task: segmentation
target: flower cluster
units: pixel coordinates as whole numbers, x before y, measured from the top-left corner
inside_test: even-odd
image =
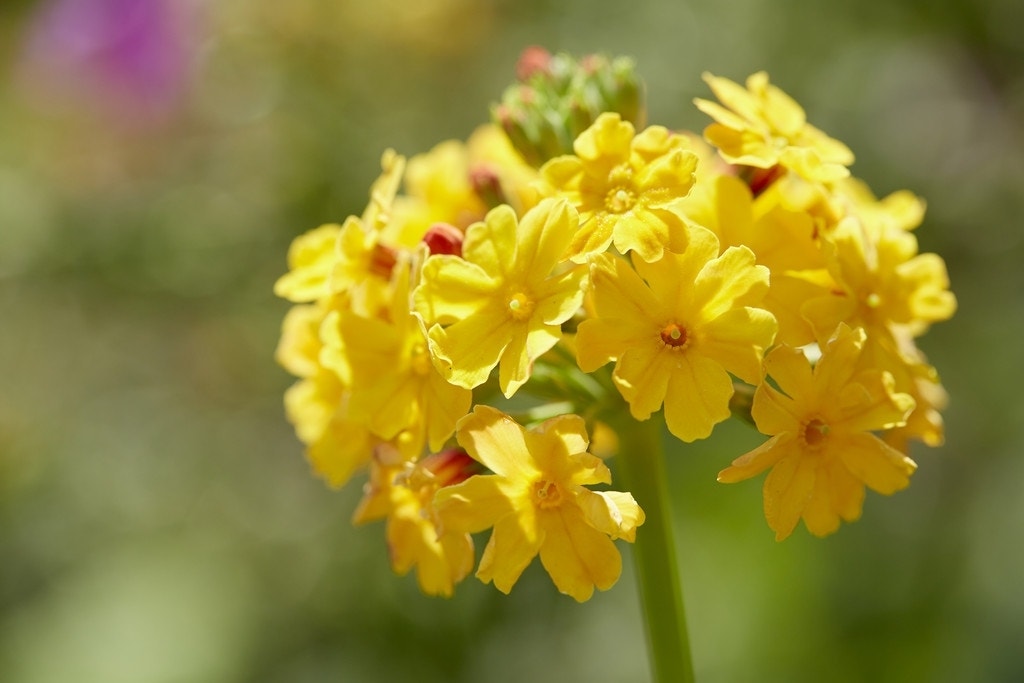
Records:
[[[685,442],[706,438],[732,414],[747,418],[770,439],[720,472],[721,482],[737,482],[771,469],[764,483],[765,516],[780,541],[802,520],[811,533],[824,536],[860,515],[866,488],[887,494],[905,487],[916,466],[907,454],[910,441],[941,444],[944,390],[914,341],[933,323],[949,318],[955,309],[943,262],[935,254],[920,254],[913,231],[923,220],[924,203],[907,191],[879,199],[849,173],[851,150],[808,123],[800,106],[758,72],[743,85],[705,74],[719,102],[695,101],[713,120],[701,137],[659,126],[641,127],[637,80],[621,61],[556,58],[534,48],[525,55],[515,93],[515,134],[507,101],[466,143],[449,141],[412,160],[387,151],[364,213],[296,237],[276,293],[295,304],[285,319],[277,358],[299,380],[285,394],[286,411],[315,471],[334,487],[366,469],[369,481],[355,521],[386,518],[389,551],[397,573],[414,568],[426,593],[448,595],[474,564],[473,534],[492,530],[475,574],[507,593],[536,555],[559,590],[581,601],[615,584],[622,566],[615,540],[633,541],[645,514],[631,494],[591,486],[611,484],[611,473],[600,457],[617,448],[607,429],[625,412],[641,422],[660,412],[671,435]],[[608,110],[595,113],[593,91],[604,94]],[[631,458],[628,439],[620,439],[617,457]],[[611,104],[633,102],[629,118]],[[610,444],[590,446],[590,434]]]

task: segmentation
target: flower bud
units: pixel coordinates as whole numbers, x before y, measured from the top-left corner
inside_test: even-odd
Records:
[[[551,158],[572,152],[573,141],[604,112],[615,112],[639,128],[645,118],[642,83],[635,74],[633,60],[622,57],[611,59],[604,55],[590,55],[578,60],[564,53],[552,55],[539,46],[525,50],[517,66],[518,82],[505,90],[501,103],[492,106],[492,118],[506,133],[514,146],[528,163],[538,167]]]
[[[431,255],[452,255],[461,256],[463,233],[456,227],[446,223],[440,222],[431,226],[424,236],[422,241],[428,246]]]

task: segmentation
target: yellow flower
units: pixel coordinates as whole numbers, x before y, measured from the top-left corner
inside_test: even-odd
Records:
[[[616,582],[621,572],[621,555],[612,540],[619,538],[634,542],[636,528],[644,522],[644,513],[630,494],[612,491],[592,491],[584,486],[611,483],[611,473],[599,458],[587,452],[588,440],[583,419],[573,414],[551,418],[529,432],[508,416],[489,406],[478,406],[458,424],[457,439],[471,457],[489,468],[494,474],[473,476],[460,484],[438,490],[434,503],[444,531],[475,533],[494,527],[478,568],[477,577],[507,594],[537,554],[558,589],[581,602],[590,598],[595,587],[605,591]]]
[[[352,419],[348,412],[349,393],[336,374],[320,365],[319,358],[323,347],[318,331],[329,308],[322,304],[293,306],[286,317],[276,355],[278,361],[288,371],[301,378],[286,391],[284,401],[286,414],[301,442],[306,445],[306,456],[314,471],[333,487],[341,487],[359,469],[366,464],[377,441],[362,424]]]
[[[635,272],[624,259],[607,254],[597,256],[592,263],[592,294],[596,317],[581,322],[576,339],[579,368],[588,373],[615,359],[613,379],[635,418],[643,421],[664,404],[666,424],[674,435],[687,442],[707,437],[715,425],[730,416],[729,402],[734,390],[730,373],[754,385],[760,379],[762,354],[776,334],[776,321],[770,313],[757,307],[768,287],[768,269],[754,264],[754,254],[745,247],[730,247],[719,257],[717,237],[705,229],[694,230],[689,247],[681,254],[667,252],[661,260],[650,264],[634,258]]]
[[[289,248],[288,255],[289,272],[278,279],[274,286],[274,293],[278,296],[297,303],[316,301],[330,294],[329,280],[334,268],[336,259],[336,243],[342,227],[336,224],[326,224],[305,233],[295,238]]]
[[[396,267],[392,301],[386,317],[365,317],[349,310],[331,312],[325,319],[321,332],[325,345],[320,362],[334,371],[351,390],[350,413],[363,421],[372,433],[384,440],[399,438],[399,447],[407,458],[417,458],[426,443],[432,451],[439,450],[454,431],[456,422],[469,411],[472,396],[469,390],[449,383],[434,367],[428,349],[428,341],[419,320],[410,309],[409,287],[410,265],[403,261]]]
[[[371,478],[364,497],[354,515],[353,522],[359,524],[382,518],[387,518],[387,543],[393,570],[401,576],[416,566],[418,584],[423,592],[430,595],[451,596],[455,584],[467,576],[473,565],[474,557],[472,538],[467,533],[449,530],[440,531],[431,507],[435,493],[441,488],[455,484],[465,479],[475,465],[462,451],[454,450],[429,456],[416,464],[388,465],[375,460],[371,469]]]
[[[562,337],[560,325],[571,317],[581,305],[586,277],[586,268],[557,269],[578,223],[576,211],[563,200],[548,199],[526,213],[518,225],[513,211],[505,205],[488,212],[485,222],[474,224],[466,233],[461,255],[431,255],[423,265],[420,284],[414,292],[415,309],[429,327],[430,349],[439,370],[452,383],[469,389],[482,384],[499,362],[499,385],[507,398],[529,379],[532,363]]]
[[[887,495],[906,487],[917,465],[870,432],[902,425],[915,404],[910,395],[894,392],[891,374],[876,370],[857,370],[865,338],[863,330],[841,326],[813,368],[801,350],[780,345],[765,358],[765,370],[779,389],[764,381],[756,390],[751,413],[760,432],[772,436],[766,443],[742,456],[717,475],[720,482],[735,483],[772,468],[764,483],[764,508],[767,521],[780,541],[790,535],[801,517],[810,532],[821,537],[837,530],[841,519],[854,522],[861,514],[865,486]]]
[[[854,327],[864,327],[870,336],[889,335],[895,326],[907,329],[914,337],[923,334],[932,323],[943,321],[952,316],[956,308],[956,298],[949,290],[949,280],[943,260],[936,254],[917,254],[917,240],[911,232],[881,229],[851,215],[841,221],[828,240],[830,255],[829,270],[837,285],[836,291],[805,302],[802,313],[815,328],[819,339],[827,337],[840,321]]]
[[[852,152],[842,143],[831,138],[807,122],[804,110],[784,92],[770,83],[766,72],[757,72],[747,79],[745,88],[728,79],[706,73],[702,76],[724,106],[699,98],[694,101],[697,107],[716,121],[704,130],[705,138],[718,148],[723,158],[731,163],[767,169],[779,164],[808,180],[826,182],[836,181],[848,175],[847,167],[855,161]]]
[[[603,113],[574,143],[575,154],[552,159],[542,167],[541,174],[551,193],[567,198],[580,212],[580,228],[573,237],[569,253],[573,261],[584,262],[589,255],[605,251],[612,243],[621,254],[634,249],[646,262],[658,259],[665,249],[680,251],[685,248],[686,224],[676,205],[679,199],[686,196],[694,184],[698,157],[687,148],[687,139],[660,126],[651,126],[636,136],[633,125],[614,113]]]
[[[289,271],[275,283],[274,294],[297,303],[311,302],[338,295],[347,296],[347,304],[370,315],[386,301],[386,288],[396,257],[393,249],[380,242],[380,233],[390,219],[391,206],[404,170],[405,159],[388,149],[382,156],[382,173],[371,188],[370,201],[361,217],[350,216],[342,225],[326,224],[299,236],[293,241],[288,254]]]

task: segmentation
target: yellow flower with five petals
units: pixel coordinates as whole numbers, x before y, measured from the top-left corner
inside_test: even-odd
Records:
[[[634,257],[635,271],[624,259],[608,254],[599,255],[592,263],[591,287],[595,316],[580,323],[576,340],[579,367],[590,373],[609,361],[617,361],[612,378],[636,419],[645,420],[664,403],[666,424],[674,435],[687,442],[707,437],[715,425],[730,416],[729,402],[734,390],[730,373],[754,385],[760,379],[762,351],[772,343],[778,325],[770,312],[756,307],[768,289],[768,268],[756,265],[754,254],[747,247],[730,247],[719,257],[719,242],[712,232],[699,228],[692,233],[689,248],[681,254],[667,252],[661,260],[650,264]]]
[[[499,365],[499,385],[507,398],[529,379],[532,363],[561,339],[561,324],[573,316],[582,303],[587,272],[585,267],[561,268],[562,257],[578,225],[577,211],[564,200],[546,199],[525,214],[519,222],[511,208],[503,205],[489,212],[484,222],[469,227],[462,245],[462,256],[432,255],[423,264],[420,284],[414,292],[414,308],[429,328],[430,349],[436,365],[451,384],[471,389],[485,382],[494,366]]]
[[[745,88],[728,79],[706,73],[702,76],[723,105],[699,98],[693,100],[697,107],[716,121],[704,130],[705,138],[718,148],[723,158],[730,163],[766,169],[781,165],[808,180],[826,182],[836,181],[849,175],[847,168],[855,159],[848,147],[807,123],[804,110],[782,90],[770,83],[767,74],[762,71],[748,77]]]
[[[909,395],[894,392],[892,375],[875,369],[858,370],[865,332],[842,325],[825,347],[819,361],[812,367],[802,350],[780,345],[765,358],[765,370],[778,387],[762,382],[755,394],[751,412],[759,431],[771,437],[766,443],[738,458],[717,476],[720,482],[732,483],[748,479],[771,467],[764,484],[764,510],[767,521],[780,541],[790,535],[801,517],[810,532],[821,537],[837,530],[841,520],[853,521],[860,517],[866,486],[886,495],[905,488],[917,465],[871,432],[903,425],[915,402]]]
[[[440,489],[435,497],[435,508],[444,533],[474,533],[494,528],[477,570],[477,577],[507,594],[537,554],[558,589],[581,602],[590,598],[595,587],[604,591],[616,583],[621,572],[621,555],[612,540],[620,538],[633,543],[637,527],[644,522],[644,513],[629,493],[589,490],[586,485],[611,484],[610,470],[599,458],[587,452],[588,438],[582,417],[567,414],[552,418],[528,431],[499,410],[481,404],[458,424],[457,439],[471,457],[489,468],[494,474],[476,475],[459,484]]]
[[[615,113],[604,113],[574,141],[574,155],[561,156],[547,162],[541,170],[547,193],[567,198],[580,212],[580,228],[573,237],[568,256],[577,262],[583,262],[592,254],[604,252],[612,243],[619,252],[636,251],[646,262],[659,259],[664,250],[680,251],[685,248],[687,225],[677,206],[679,200],[687,195],[694,184],[698,156],[688,149],[687,139],[660,126],[650,126],[637,135],[632,124]]]

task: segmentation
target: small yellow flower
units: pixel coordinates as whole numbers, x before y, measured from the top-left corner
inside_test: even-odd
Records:
[[[329,282],[336,260],[336,243],[342,227],[336,224],[326,224],[305,233],[295,238],[289,248],[288,255],[289,272],[279,278],[274,285],[274,293],[278,296],[297,303],[312,302],[327,296],[331,293]]]
[[[760,378],[762,353],[776,334],[776,321],[769,312],[756,307],[768,289],[768,269],[754,264],[754,254],[745,247],[730,247],[719,257],[717,237],[700,228],[692,233],[690,245],[683,254],[666,252],[661,260],[650,264],[634,258],[635,272],[624,259],[603,253],[592,261],[592,294],[596,317],[581,322],[576,339],[578,364],[587,373],[613,360],[617,362],[612,378],[636,419],[645,420],[664,403],[666,424],[674,435],[687,442],[707,437],[715,425],[730,416],[729,402],[734,390],[730,373],[754,385]]]
[[[644,520],[644,513],[630,494],[612,491],[592,491],[584,486],[611,483],[610,471],[599,458],[587,452],[588,440],[583,419],[573,414],[551,418],[529,432],[502,412],[487,406],[478,406],[458,424],[457,439],[471,457],[489,468],[494,474],[473,476],[460,484],[440,489],[435,498],[435,507],[445,533],[493,531],[477,570],[477,577],[507,594],[537,554],[558,589],[581,602],[590,598],[595,587],[605,591],[616,582],[621,572],[621,555],[612,540],[620,538],[633,543],[636,529]]]
[[[319,364],[323,345],[318,332],[324,319],[331,309],[322,301],[315,304],[293,306],[285,318],[275,358],[284,368],[301,379],[286,390],[284,400],[286,415],[294,427],[298,438],[306,447],[306,456],[313,470],[332,487],[339,487],[345,484],[353,474],[368,463],[373,448],[379,440],[372,436],[363,424],[352,419],[348,412],[349,393],[336,374]]]
[[[532,363],[561,339],[561,324],[570,318],[582,303],[587,270],[583,268],[558,269],[563,254],[578,225],[577,212],[563,200],[547,199],[526,213],[520,223],[507,205],[489,211],[484,222],[469,227],[462,246],[462,257],[451,255],[431,255],[423,265],[420,284],[414,292],[415,309],[429,327],[431,350],[435,363],[445,377],[455,385],[469,389],[482,384],[499,362],[499,385],[507,398],[529,379]]]
[[[348,310],[331,312],[325,319],[321,332],[325,345],[320,357],[323,364],[336,372],[350,389],[350,413],[362,420],[372,433],[385,441],[401,436],[400,448],[408,458],[418,457],[425,444],[433,451],[439,450],[454,431],[456,423],[471,408],[471,391],[451,384],[435,369],[430,357],[427,338],[419,320],[410,309],[409,286],[410,266],[402,261],[395,269],[394,290],[391,304],[386,317],[365,317]]]
[[[551,159],[540,171],[550,193],[567,198],[580,212],[580,228],[573,237],[568,255],[576,262],[584,262],[589,255],[605,251],[613,242],[618,252],[636,251],[646,262],[659,259],[664,250],[681,251],[686,245],[686,223],[676,207],[678,200],[686,196],[694,184],[698,157],[689,150],[685,136],[674,134],[660,126],[651,126],[636,136],[633,125],[614,113],[603,113],[574,143],[575,154]]]
[[[956,298],[949,290],[949,280],[943,260],[937,254],[917,254],[917,239],[911,232],[881,229],[863,220],[850,216],[842,220],[828,240],[830,256],[829,270],[837,285],[835,291],[808,301],[802,309],[803,314],[815,328],[820,339],[826,338],[840,321],[854,327],[864,327],[870,336],[889,335],[894,327],[906,328],[914,337],[923,334],[932,323],[943,321],[952,316],[956,308]]]
[[[767,169],[779,164],[808,180],[826,182],[836,181],[848,175],[847,167],[855,161],[852,152],[842,143],[831,138],[807,122],[804,110],[782,90],[770,84],[767,74],[762,71],[752,75],[747,79],[745,88],[728,79],[706,73],[702,76],[724,106],[699,98],[694,100],[697,107],[716,121],[704,130],[705,138],[718,148],[723,158],[730,163]]]
[[[765,358],[765,370],[778,387],[762,382],[755,394],[751,413],[760,432],[772,437],[767,442],[733,461],[732,465],[719,473],[718,480],[725,483],[739,482],[772,468],[764,484],[764,508],[767,521],[780,541],[790,535],[801,517],[810,532],[821,537],[836,531],[842,519],[850,523],[861,515],[865,486],[887,495],[906,487],[917,465],[870,432],[889,429],[903,424],[915,403],[908,394],[894,393],[892,376],[879,370],[858,370],[865,337],[863,330],[853,330],[841,325],[813,368],[801,350],[780,345]]]
[[[432,455],[415,464],[387,465],[375,460],[371,468],[371,478],[363,498],[353,517],[354,523],[359,524],[383,518],[387,519],[387,543],[393,570],[402,576],[416,566],[418,583],[423,593],[451,597],[455,585],[471,572],[474,560],[473,542],[468,533],[449,530],[440,530],[432,510],[432,500],[439,489],[465,480],[474,464],[462,451],[455,450]]]

